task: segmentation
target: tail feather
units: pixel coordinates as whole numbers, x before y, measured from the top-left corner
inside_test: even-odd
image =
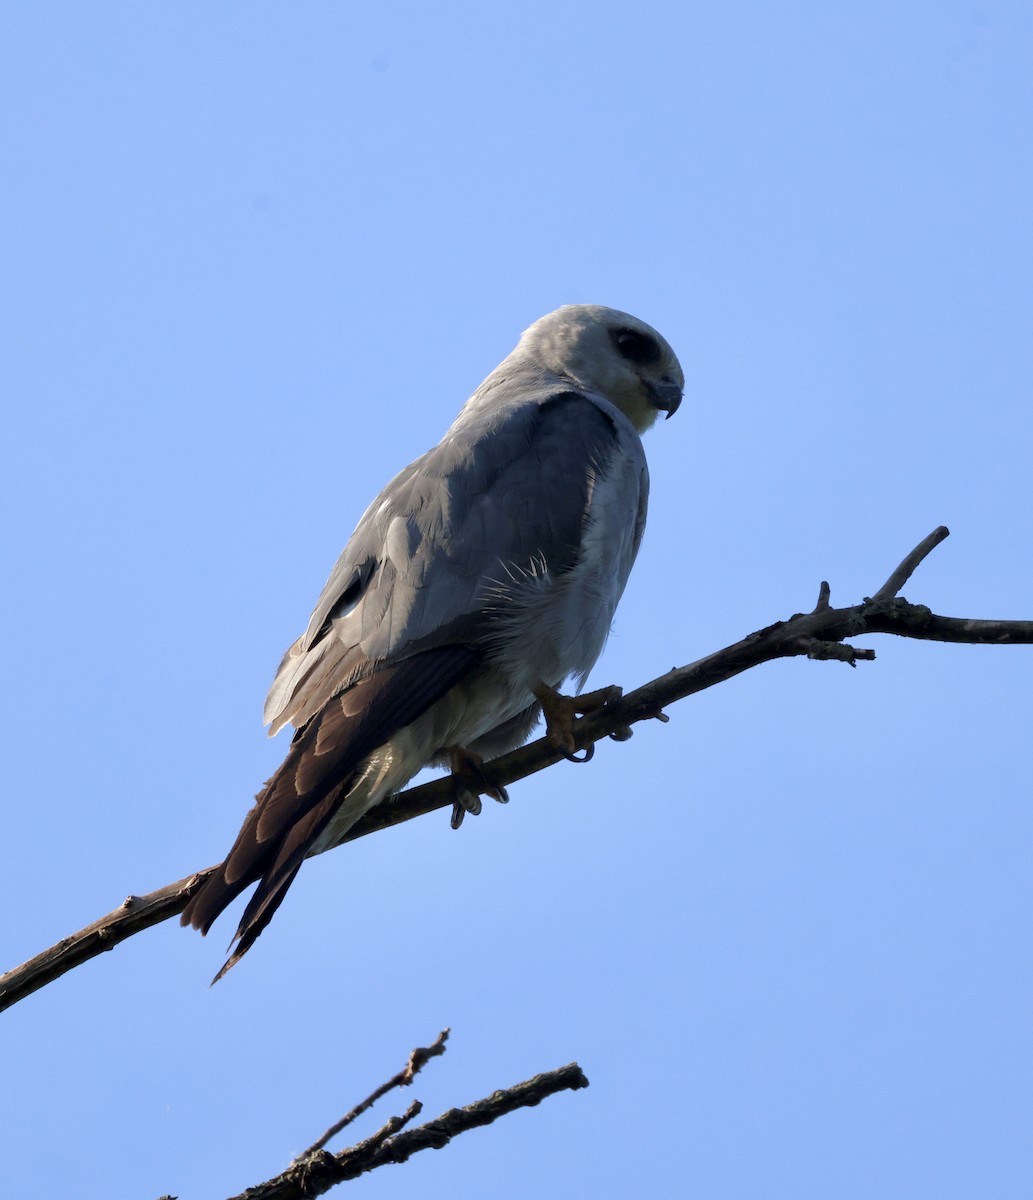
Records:
[[[323,830],[336,809],[339,799],[336,788],[322,803],[305,816],[291,831],[274,863],[263,875],[242,916],[231,943],[236,942],[232,952],[213,979],[212,984],[218,981],[250,948],[272,919],[298,872],[310,846]]]
[[[226,859],[193,896],[182,913],[181,922],[206,934],[220,914],[252,883],[260,884],[245,909],[234,938],[235,948],[213,983],[244,955],[270,921],[294,879],[303,860],[343,802],[370,755],[400,729],[418,719],[429,707],[477,665],[478,655],[466,646],[441,646],[384,666],[330,700],[296,735],[285,760],[256,798]]]

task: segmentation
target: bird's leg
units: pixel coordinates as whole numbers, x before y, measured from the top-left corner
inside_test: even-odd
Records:
[[[457,796],[453,806],[451,824],[454,829],[459,828],[467,811],[476,817],[481,811],[480,793],[487,794],[500,803],[509,803],[509,796],[504,786],[489,782],[484,771],[484,758],[460,746],[446,747],[450,768],[457,781]]]
[[[584,758],[575,758],[575,743],[572,730],[574,718],[594,712],[619,699],[622,695],[621,687],[614,685],[576,696],[566,696],[542,681],[534,690],[534,695],[541,705],[546,724],[546,739],[557,751],[570,761],[582,762],[591,757],[592,747],[587,747]]]

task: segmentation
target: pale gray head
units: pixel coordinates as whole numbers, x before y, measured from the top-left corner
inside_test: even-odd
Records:
[[[681,402],[684,380],[683,370],[667,341],[647,324],[628,314],[598,305],[566,305],[542,317],[525,331],[514,353],[559,376],[566,377],[603,396],[625,413],[640,433],[651,426],[661,410],[672,416]]]

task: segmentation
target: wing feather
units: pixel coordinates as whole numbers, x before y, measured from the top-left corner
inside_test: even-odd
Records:
[[[369,508],[329,576],[305,633],[286,654],[269,693],[265,715],[273,733],[288,722],[303,726],[341,689],[362,673],[364,663],[386,661],[437,642],[440,630],[447,630],[449,640],[483,638],[485,600],[508,571],[525,571],[544,563],[554,577],[566,573],[577,561],[598,467],[618,452],[617,414],[608,403],[578,392],[542,389],[529,394],[524,387],[519,404],[483,412],[472,400],[441,443],[394,478]]]

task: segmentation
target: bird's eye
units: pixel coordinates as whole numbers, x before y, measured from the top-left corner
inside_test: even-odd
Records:
[[[658,361],[661,356],[660,347],[654,339],[636,330],[624,328],[615,331],[613,335],[614,344],[621,355],[632,362],[642,365]]]

